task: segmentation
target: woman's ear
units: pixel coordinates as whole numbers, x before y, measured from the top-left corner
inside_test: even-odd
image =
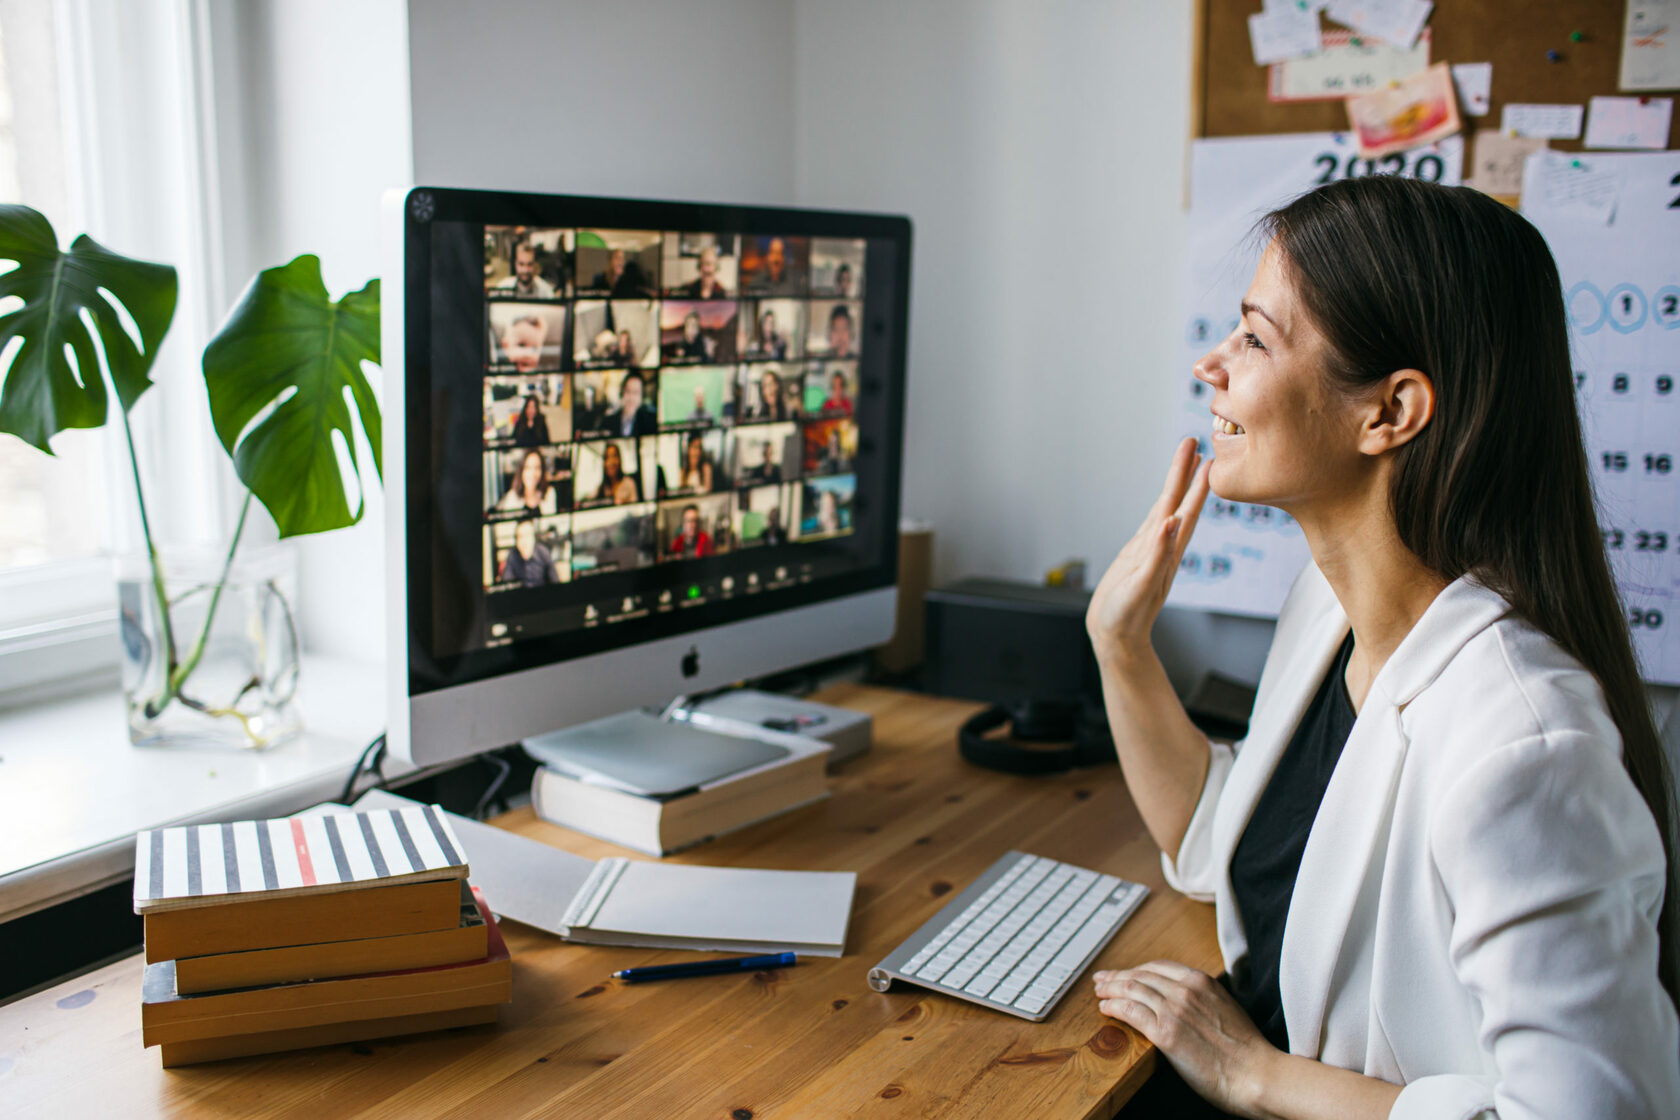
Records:
[[[1390,374],[1384,381],[1371,390],[1373,394],[1361,434],[1359,447],[1364,454],[1377,455],[1398,448],[1416,437],[1432,419],[1436,401],[1433,383],[1427,374],[1415,369],[1403,369]]]

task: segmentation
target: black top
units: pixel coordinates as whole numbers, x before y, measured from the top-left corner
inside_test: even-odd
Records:
[[[1230,869],[1233,894],[1248,944],[1247,973],[1233,985],[1233,993],[1268,1040],[1281,1050],[1289,1050],[1279,985],[1279,966],[1285,923],[1304,849],[1329,781],[1357,716],[1345,687],[1345,673],[1354,643],[1350,632],[1283,754],[1233,854]]]

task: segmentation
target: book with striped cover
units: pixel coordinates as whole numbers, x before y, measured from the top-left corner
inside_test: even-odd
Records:
[[[466,878],[469,870],[465,852],[440,807],[417,805],[405,808],[145,830],[137,834],[134,892],[134,912],[143,915],[250,900],[325,893],[347,889]]]

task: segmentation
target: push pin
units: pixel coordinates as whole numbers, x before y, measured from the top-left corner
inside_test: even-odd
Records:
[[[1570,33],[1570,41],[1574,43],[1579,43],[1583,42],[1585,37],[1582,31],[1577,30]]]
[[[1571,161],[1571,167],[1574,169],[1579,169],[1583,166],[1580,160],[1576,159]]]
[[[1556,63],[1560,61],[1562,56],[1555,50],[1547,50],[1545,55],[1548,62]]]
[[[1351,46],[1358,47],[1362,46],[1362,42],[1361,38],[1357,36],[1353,36],[1350,40]]]

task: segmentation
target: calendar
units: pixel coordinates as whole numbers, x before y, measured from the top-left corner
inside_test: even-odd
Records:
[[[1195,362],[1236,327],[1241,302],[1264,246],[1252,233],[1255,221],[1302,192],[1337,179],[1373,174],[1398,174],[1456,186],[1462,179],[1462,142],[1458,137],[1372,161],[1360,157],[1352,134],[1316,133],[1196,141],[1192,148],[1190,229],[1178,371],[1182,379],[1174,423],[1179,437],[1194,436],[1204,456],[1210,453],[1211,389],[1190,375]],[[1273,507],[1227,502],[1211,494],[1183,559],[1168,600],[1173,606],[1260,617],[1274,617],[1309,554],[1298,525],[1284,512]]]
[[[1652,683],[1680,684],[1680,152],[1586,156],[1587,171],[1614,180],[1614,204],[1609,223],[1577,207],[1555,206],[1525,178],[1523,214],[1543,232],[1558,264],[1568,314],[1577,393],[1605,545],[1644,679]]]

